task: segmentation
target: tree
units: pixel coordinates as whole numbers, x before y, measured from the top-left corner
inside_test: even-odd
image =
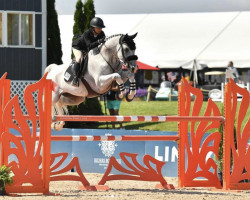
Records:
[[[78,0],[76,4],[76,9],[74,15],[74,19],[73,32],[73,36],[72,41],[76,40],[78,36],[79,37],[84,31],[85,24],[86,20],[86,17],[83,11],[83,4],[81,0]],[[72,51],[71,53],[71,59],[75,58],[74,57],[74,55]]]
[[[83,4],[81,0],[78,0],[76,4],[76,10],[74,14],[74,19],[73,34],[74,36],[73,35],[73,40],[75,39],[74,37],[81,34],[84,32],[85,23],[86,21],[86,17],[84,13],[83,12]]]
[[[87,30],[89,28],[91,19],[95,17],[95,11],[94,4],[93,0],[86,0],[86,2],[84,4],[84,13],[86,17],[85,30]]]
[[[58,64],[62,64],[62,52],[61,48],[62,48],[61,44],[60,31],[58,23],[58,17],[57,13],[55,9],[55,0],[51,0],[47,1],[47,65],[54,63]]]

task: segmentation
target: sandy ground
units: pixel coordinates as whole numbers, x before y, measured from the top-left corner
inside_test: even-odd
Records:
[[[51,182],[50,187],[50,191],[54,193],[60,193],[60,196],[46,196],[38,194],[18,194],[18,197],[6,196],[0,197],[0,199],[21,199],[25,200],[56,199],[68,199],[66,200],[75,199],[105,199],[117,199],[121,200],[126,199],[136,199],[141,200],[148,199],[152,200],[154,199],[161,200],[165,199],[178,200],[191,200],[189,199],[198,200],[220,200],[224,199],[237,200],[250,200],[250,191],[227,192],[215,191],[203,188],[187,189],[164,190],[154,189],[157,182],[130,181],[124,180],[122,181],[110,181],[106,183],[111,189],[108,191],[83,191],[78,189],[80,182],[69,181],[57,182]],[[102,176],[102,174],[85,174],[85,175],[89,182],[93,185],[98,183]],[[177,184],[177,178],[166,178],[167,182],[173,184],[176,188]]]

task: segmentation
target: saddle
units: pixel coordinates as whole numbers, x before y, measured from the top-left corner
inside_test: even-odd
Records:
[[[72,67],[74,64],[74,62],[72,62],[66,70],[64,74],[64,81],[68,83],[68,82],[72,82],[74,75],[73,77],[73,72]],[[83,67],[81,67],[81,71],[80,72],[80,73],[82,77],[85,73],[87,69],[88,61],[88,56],[86,56],[82,61],[81,66],[83,65]]]

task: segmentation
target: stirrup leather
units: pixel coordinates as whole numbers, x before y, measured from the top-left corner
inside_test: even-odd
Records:
[[[79,87],[79,80],[77,76],[74,76],[74,77],[71,84],[72,86]]]

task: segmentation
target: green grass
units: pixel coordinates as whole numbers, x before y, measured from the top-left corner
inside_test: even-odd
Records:
[[[174,115],[178,115],[178,102],[176,101],[168,102],[170,101],[152,101],[148,102],[144,101],[134,101],[130,102],[122,101],[119,113],[120,115],[127,116],[134,115],[132,116],[139,115],[148,115],[161,116],[165,115],[168,116]],[[177,131],[178,127],[177,122],[124,122],[123,124],[126,130],[144,130],[165,131]],[[207,102],[203,102],[201,113],[204,113],[205,109],[207,105]],[[106,123],[101,123],[98,128],[106,128]],[[103,113],[105,113],[104,111],[105,107],[104,106],[104,102],[101,102]],[[222,103],[217,103],[218,106],[221,111],[222,105]],[[110,122],[109,124],[109,128],[111,128]],[[107,109],[107,113],[109,116],[109,113]],[[115,126],[118,127],[118,124]]]

